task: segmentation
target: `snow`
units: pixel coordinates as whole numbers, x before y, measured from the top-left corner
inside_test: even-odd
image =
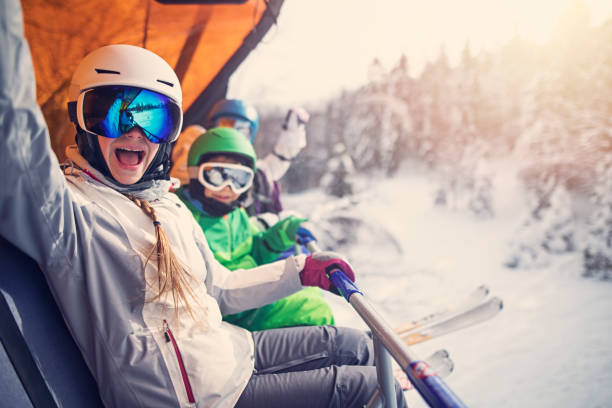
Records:
[[[454,372],[444,380],[469,407],[612,407],[612,300],[610,283],[581,277],[577,253],[554,256],[545,268],[511,269],[504,266],[509,242],[520,224],[525,199],[510,178],[496,180],[495,217],[483,220],[469,214],[433,206],[434,182],[426,175],[404,170],[392,178],[376,177],[361,181],[360,192],[352,199],[330,197],[317,189],[298,194],[285,195],[283,201],[285,208],[298,211],[310,217],[315,229],[327,239],[339,236],[328,233],[334,228],[334,215],[357,217],[364,221],[360,226],[335,224],[345,234],[358,236],[334,248],[349,258],[356,271],[358,285],[392,327],[442,308],[449,302],[460,299],[481,284],[489,285],[492,295],[503,298],[505,308],[495,318],[466,329],[413,346],[412,350],[419,356],[426,356],[441,348],[447,349],[455,363]],[[330,294],[328,298],[334,309],[338,325],[366,328],[345,300]],[[416,391],[407,391],[406,396],[411,407],[427,406]]]

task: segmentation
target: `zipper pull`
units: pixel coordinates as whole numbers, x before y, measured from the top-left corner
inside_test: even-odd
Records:
[[[169,333],[169,325],[168,325],[166,320],[163,320],[163,323],[164,335],[167,343],[171,342],[171,339]]]

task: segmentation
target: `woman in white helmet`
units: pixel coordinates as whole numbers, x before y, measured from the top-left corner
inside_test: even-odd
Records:
[[[63,175],[50,146],[48,132],[35,98],[32,64],[16,0],[7,1],[0,16],[0,114],[0,181],[11,188],[0,189],[0,234],[38,262],[70,330],[97,382],[102,400],[109,407],[149,407],[362,406],[377,387],[370,339],[361,331],[329,327],[300,327],[252,333],[222,321],[221,315],[261,306],[297,291],[305,285],[333,290],[324,270],[337,265],[353,278],[351,267],[336,255],[298,256],[254,269],[229,272],[214,259],[199,225],[175,195],[168,192],[170,145],[181,129],[181,87],[173,70],[158,56],[137,46],[117,45],[103,47],[86,56],[76,70],[70,87],[69,111],[77,130],[77,146],[66,151],[71,163]]]

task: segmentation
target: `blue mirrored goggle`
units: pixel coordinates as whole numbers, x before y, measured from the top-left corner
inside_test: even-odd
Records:
[[[154,143],[162,143],[175,141],[178,136],[182,122],[182,113],[180,108],[173,100],[162,94],[144,89],[125,86],[103,86],[85,91],[79,96],[79,107],[77,107],[79,125],[85,130],[100,136],[111,138],[117,138],[135,127],[141,129],[148,140]]]

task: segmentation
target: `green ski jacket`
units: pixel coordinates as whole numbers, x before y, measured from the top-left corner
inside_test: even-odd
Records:
[[[284,233],[288,223],[280,221],[265,231],[261,231],[252,225],[244,208],[237,208],[222,217],[210,216],[202,210],[199,202],[191,197],[185,188],[181,187],[176,193],[192,213],[203,231],[216,259],[230,270],[251,268],[278,260],[282,253],[290,249],[295,242]],[[248,310],[240,313],[223,316],[223,320],[252,331],[299,325],[320,325],[335,324],[331,308],[324,299],[321,290],[316,287],[309,287],[282,299],[257,309]]]

